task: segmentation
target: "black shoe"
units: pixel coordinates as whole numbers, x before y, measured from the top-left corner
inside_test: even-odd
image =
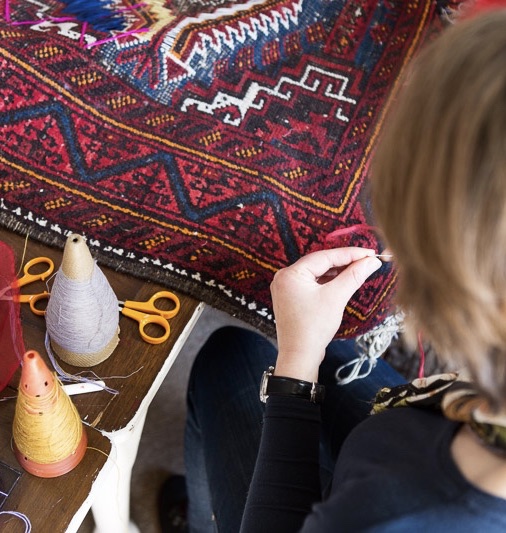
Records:
[[[172,475],[165,481],[160,490],[158,500],[158,508],[160,525],[163,533],[189,533],[187,517],[188,500],[187,496],[185,478],[180,475]]]

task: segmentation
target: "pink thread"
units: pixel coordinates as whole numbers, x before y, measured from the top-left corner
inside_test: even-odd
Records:
[[[74,17],[63,17],[57,18],[53,17],[49,17],[49,18],[30,21],[16,21],[12,22],[13,27],[14,26],[23,25],[37,25],[46,22],[50,22],[55,23],[71,21],[76,21],[78,20]]]
[[[5,18],[6,22],[11,22],[10,4],[10,0],[5,0],[4,13]]]
[[[95,41],[94,43],[90,43],[85,45],[85,48],[90,48],[94,46],[100,45],[108,42],[116,40],[138,33],[150,31],[149,30],[148,28],[139,28],[141,29],[136,29],[104,39],[103,40]]]
[[[77,23],[77,18],[75,17],[70,16],[68,17],[50,17],[49,20],[53,22],[59,22],[76,21]]]
[[[326,247],[339,248],[349,246],[351,245],[351,241],[348,236],[355,233],[360,239],[370,241],[371,239],[378,240],[371,234],[380,232],[377,227],[364,223],[359,223],[347,227],[338,229],[328,234],[325,238]]]
[[[418,374],[418,378],[423,378],[425,374],[425,352],[423,347],[421,331],[418,334],[418,346],[420,358]]]
[[[84,45],[84,37],[86,33],[88,25],[89,24],[85,21],[82,26],[81,31],[79,42],[79,45],[82,46]]]
[[[24,25],[35,25],[47,22],[53,22],[55,23],[73,21],[77,22],[77,18],[73,17],[50,17],[48,18],[31,21],[15,21],[11,24],[15,26]],[[117,39],[136,33],[148,31],[147,27],[135,30],[134,30],[106,39],[87,45],[87,47],[93,46]],[[120,13],[134,10],[148,5],[144,2],[139,2],[139,3],[121,8],[115,11],[115,13]],[[4,11],[4,17],[6,22],[11,23],[10,0],[5,0]],[[80,45],[82,45],[84,40],[84,35],[89,24],[85,21],[81,32]]]
[[[120,13],[134,10],[138,8],[145,7],[147,4],[144,2],[140,2],[142,3],[133,4],[135,5],[125,7],[115,10],[115,13]]]
[[[334,237],[343,236],[363,229],[369,231],[379,231],[376,227],[363,223],[357,224],[344,228],[339,229],[332,232],[327,235],[326,238],[328,241]]]
[[[39,24],[48,20],[49,19],[38,19],[40,20],[32,21],[15,21],[10,23],[14,26],[27,25],[35,25]]]

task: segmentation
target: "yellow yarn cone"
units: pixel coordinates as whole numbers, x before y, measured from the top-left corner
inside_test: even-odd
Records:
[[[110,356],[119,342],[119,314],[117,298],[105,276],[96,264],[83,237],[73,234],[68,237],[65,245],[62,263],[55,277],[46,311],[46,325],[53,350],[64,361],[75,366],[90,367],[102,362]]]
[[[87,444],[87,436],[78,412],[68,395],[37,352],[29,349],[24,356],[13,426],[14,453],[20,465],[28,472],[39,477],[48,478],[60,476],[68,472],[78,465],[84,456]]]

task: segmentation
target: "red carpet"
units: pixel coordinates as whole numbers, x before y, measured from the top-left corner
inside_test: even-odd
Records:
[[[273,329],[269,285],[275,271],[308,252],[324,248],[326,235],[337,229],[369,221],[366,184],[368,163],[401,72],[431,33],[441,28],[438,9],[433,1],[276,0],[252,1],[188,19],[173,18],[167,1],[128,12],[126,31],[149,30],[85,48],[109,36],[89,28],[84,35],[81,22],[55,22],[47,16],[62,17],[60,2],[10,0],[10,22],[0,22],[0,224],[61,247],[68,232],[84,234],[99,263],[180,289],[271,333]],[[396,274],[386,264],[356,295],[346,311],[341,336],[363,333],[389,315]],[[374,234],[353,235],[350,243],[382,249]],[[31,21],[29,25],[13,25],[13,21]]]

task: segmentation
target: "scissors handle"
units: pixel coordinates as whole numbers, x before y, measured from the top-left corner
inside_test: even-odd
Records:
[[[165,342],[168,338],[170,334],[170,326],[167,320],[160,315],[154,314],[150,314],[140,311],[125,307],[120,310],[122,314],[137,321],[139,325],[139,332],[142,339],[151,344],[159,344]],[[145,332],[145,327],[149,324],[156,324],[160,326],[165,330],[163,335],[159,337],[152,337]]]
[[[38,294],[24,295],[19,295],[17,300],[21,303],[29,303],[30,308],[32,312],[36,315],[40,316],[44,316],[46,312],[45,309],[40,309],[35,306],[40,301],[45,299],[48,300],[50,296],[50,293],[46,291],[43,292]]]
[[[51,275],[54,270],[54,263],[50,258],[46,257],[39,257],[31,260],[26,263],[23,270],[24,275],[16,281],[17,287],[22,287],[35,281],[44,280]],[[46,264],[47,266],[46,270],[42,273],[34,274],[30,273],[30,269],[38,264]]]
[[[175,294],[169,291],[161,291],[154,294],[149,300],[140,302],[136,301],[128,300],[123,303],[124,307],[135,310],[158,315],[166,319],[170,319],[177,315],[180,309],[180,300]],[[167,311],[159,308],[156,304],[157,300],[167,299],[171,301],[175,304],[174,308]]]

